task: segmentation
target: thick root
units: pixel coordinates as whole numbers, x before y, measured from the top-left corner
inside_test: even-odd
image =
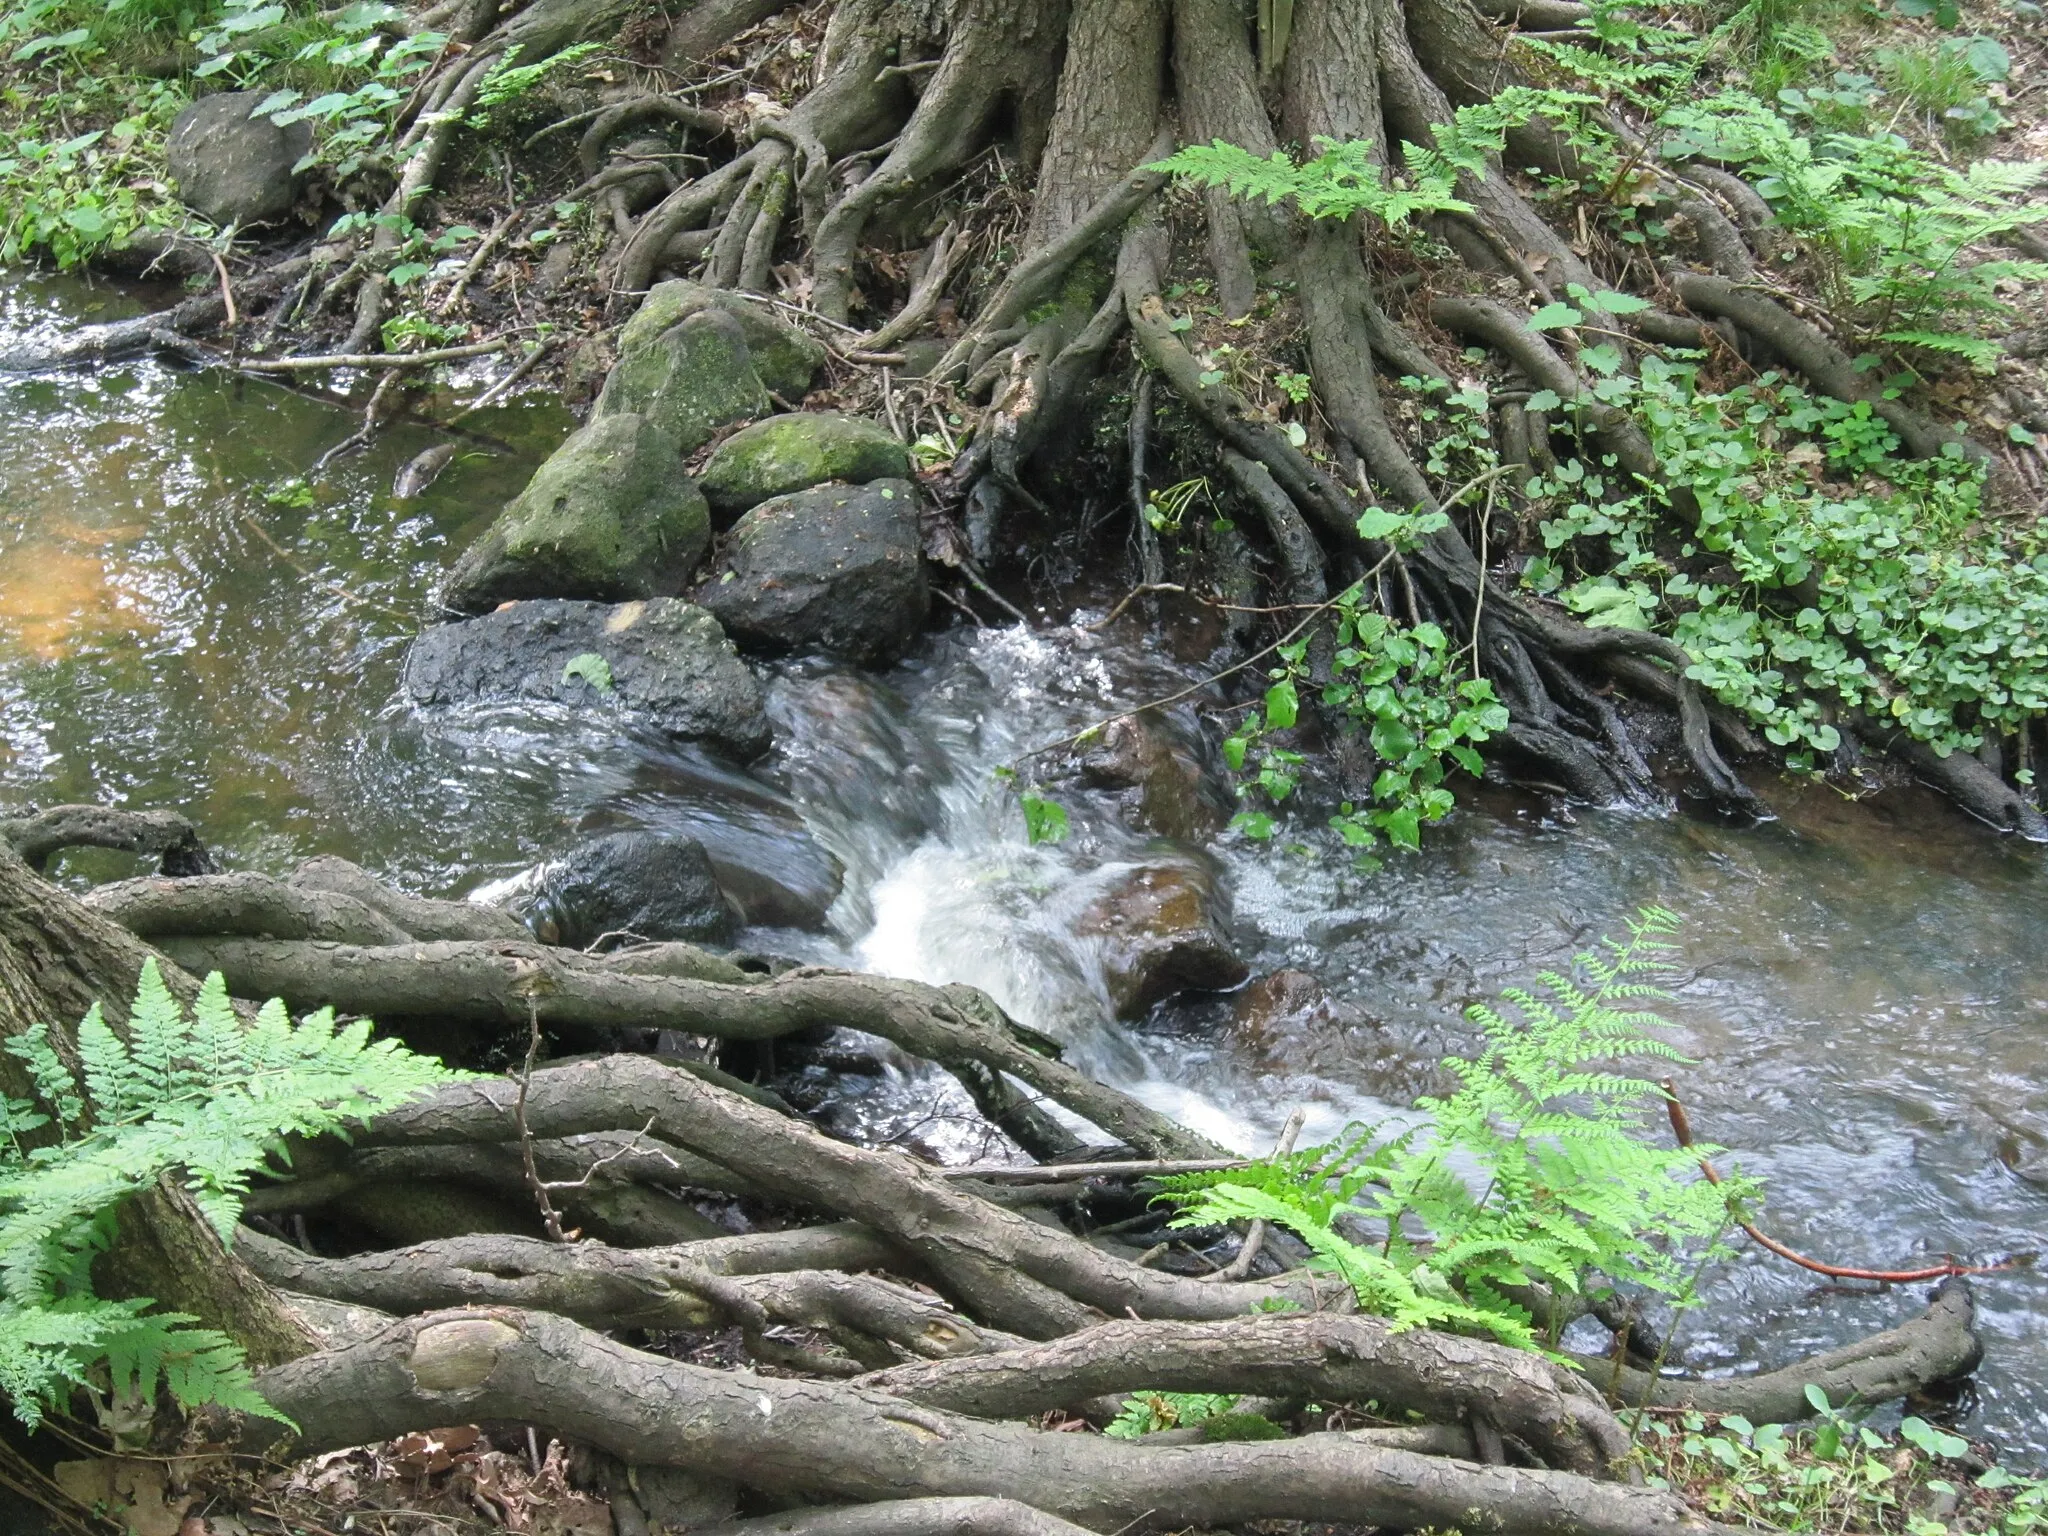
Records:
[[[1481,1466],[1394,1449],[1341,1433],[1259,1443],[1159,1447],[1086,1435],[1049,1434],[918,1407],[888,1394],[845,1384],[738,1375],[642,1354],[546,1313],[466,1310],[407,1319],[371,1342],[320,1352],[261,1374],[257,1389],[298,1428],[257,1422],[244,1428],[244,1446],[277,1445],[309,1455],[449,1423],[507,1420],[540,1424],[639,1466],[674,1466],[768,1490],[833,1502],[894,1500],[909,1495],[974,1495],[1013,1499],[1096,1531],[1120,1531],[1154,1519],[1167,1528],[1274,1518],[1342,1520],[1406,1529],[1476,1526],[1510,1536],[1657,1536],[1669,1532],[1719,1533],[1669,1493],[1556,1472]]]

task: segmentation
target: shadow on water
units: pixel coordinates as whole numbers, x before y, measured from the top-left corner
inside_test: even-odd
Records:
[[[1828,791],[1766,785],[1784,820],[1751,830],[1605,811],[1560,815],[1506,794],[1480,794],[1416,856],[1372,873],[1222,839],[1215,854],[1235,901],[1235,939],[1257,977],[1298,971],[1297,1004],[1257,1013],[1239,999],[1161,1009],[1137,1027],[1113,1021],[1096,941],[1079,918],[1117,876],[1162,854],[1097,792],[1065,792],[1075,829],[1059,848],[1033,848],[994,768],[1119,707],[1178,687],[1184,671],[1071,630],[951,632],[883,679],[795,663],[772,682],[777,749],[746,773],[650,738],[605,711],[516,708],[424,722],[393,703],[399,663],[445,564],[570,424],[557,407],[519,404],[473,419],[503,450],[470,445],[420,499],[393,500],[393,473],[433,438],[405,427],[331,471],[308,506],[263,496],[353,429],[342,410],[269,385],[186,375],[146,361],[94,373],[0,382],[0,804],[88,800],[186,809],[235,866],[282,871],[312,853],[339,852],[427,894],[463,892],[518,875],[587,831],[638,825],[700,837],[756,926],[749,941],[809,958],[985,987],[1018,1017],[1067,1041],[1074,1060],[1223,1140],[1258,1149],[1300,1103],[1322,1129],[1386,1114],[1437,1084],[1438,1061],[1472,1041],[1463,1008],[1568,959],[1647,902],[1687,917],[1672,1017],[1695,1064],[1680,1075],[1699,1129],[1771,1182],[1766,1224],[1784,1240],[1840,1263],[1886,1266],[2039,1247],[2048,1233],[2048,991],[2040,983],[2048,888],[2041,861],[1915,794],[1852,805]],[[1708,1279],[1709,1301],[1681,1332],[1694,1367],[1781,1360],[1892,1324],[1918,1308],[1918,1294],[1825,1295],[1785,1265],[1751,1254]],[[1968,1426],[2048,1464],[2048,1279],[2029,1272],[1981,1284],[1988,1357]],[[925,1074],[896,1069],[844,1112],[869,1132],[909,1132],[957,1103]],[[65,283],[0,289],[0,327],[27,331],[120,299]]]

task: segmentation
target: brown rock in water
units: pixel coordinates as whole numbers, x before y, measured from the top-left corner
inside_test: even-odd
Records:
[[[1228,934],[1228,905],[1209,866],[1190,858],[1145,865],[1123,875],[1082,914],[1078,932],[1104,940],[1103,973],[1116,1016],[1127,1019],[1140,1017],[1161,1000],[1181,992],[1224,990],[1244,982],[1250,969],[1234,952]]]
[[[1287,1022],[1304,1018],[1329,1006],[1329,998],[1323,986],[1313,975],[1299,970],[1286,969],[1270,973],[1254,981],[1237,996],[1233,1013],[1235,1024],[1242,1031],[1268,1035]]]
[[[1230,817],[1228,804],[1205,772],[1197,752],[1159,714],[1148,712],[1111,722],[1079,758],[1083,781],[1096,788],[1123,791],[1132,822],[1144,829],[1179,841],[1194,842],[1220,831]]]

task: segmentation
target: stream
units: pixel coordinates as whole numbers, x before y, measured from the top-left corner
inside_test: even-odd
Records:
[[[915,978],[981,985],[1019,1020],[1061,1038],[1077,1064],[1228,1144],[1264,1151],[1296,1105],[1310,1111],[1309,1136],[1400,1113],[1475,1036],[1463,1011],[1612,934],[1644,903],[1675,908],[1686,920],[1666,1014],[1692,1064],[1677,1073],[1697,1130],[1769,1184],[1763,1226],[1782,1241],[1839,1264],[1890,1267],[2048,1247],[2048,878],[2043,853],[1994,838],[1926,794],[1892,792],[1855,803],[1827,789],[1761,781],[1782,820],[1742,829],[1671,815],[1558,808],[1492,788],[1466,795],[1453,819],[1374,874],[1225,836],[1213,849],[1234,900],[1234,941],[1254,973],[1306,972],[1294,1005],[1251,1017],[1233,997],[1166,1005],[1138,1026],[1113,1020],[1096,940],[1077,919],[1117,877],[1161,855],[1102,792],[1076,791],[1067,841],[1034,849],[996,767],[1086,724],[1182,685],[1194,669],[1071,626],[936,632],[900,667],[874,678],[811,662],[781,666],[770,689],[778,746],[746,773],[640,732],[608,709],[511,708],[424,720],[398,700],[398,669],[442,571],[573,423],[538,396],[470,416],[455,462],[416,500],[392,498],[394,472],[437,438],[406,424],[326,472],[310,500],[275,490],[355,428],[352,414],[309,394],[136,362],[80,374],[0,379],[8,429],[0,435],[0,813],[72,800],[179,809],[195,820],[225,866],[283,873],[310,855],[335,852],[424,895],[499,890],[591,830],[636,826],[696,835],[719,861],[829,910],[822,928],[750,930],[747,946]],[[1921,1308],[1924,1286],[1873,1294],[1834,1288],[1745,1246],[1678,1330],[1687,1366],[1708,1371],[1777,1363],[1899,1322]],[[2048,1275],[2027,1270],[1977,1281],[1987,1358],[1959,1422],[2048,1471]],[[836,1125],[965,1157],[981,1147],[951,1083],[897,1062],[826,1109]],[[0,338],[134,312],[135,299],[70,280],[0,283]],[[87,853],[62,866],[72,884],[136,873],[134,859]]]

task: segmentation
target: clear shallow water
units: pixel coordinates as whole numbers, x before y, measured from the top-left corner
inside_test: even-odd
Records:
[[[433,438],[405,427],[329,473],[312,508],[272,505],[259,492],[353,430],[345,412],[275,387],[190,376],[147,363],[0,385],[0,806],[85,800],[186,809],[233,865],[280,871],[314,852],[339,852],[423,892],[460,893],[529,868],[591,827],[644,824],[699,834],[730,862],[816,885],[825,848],[847,871],[827,934],[757,933],[762,944],[905,975],[982,984],[1019,1018],[1062,1037],[1079,1063],[1227,1142],[1262,1148],[1297,1103],[1312,1108],[1312,1131],[1389,1113],[1432,1085],[1440,1057],[1470,1043],[1463,1007],[1569,957],[1647,902],[1687,916],[1673,1018],[1697,1064],[1679,1075],[1698,1128],[1771,1182],[1767,1224],[1780,1238],[1836,1262],[1894,1267],[1952,1250],[1977,1258],[2048,1245],[2048,883],[2041,860],[1914,795],[1864,803],[1766,785],[1786,819],[1752,830],[1604,811],[1554,818],[1525,800],[1489,794],[1375,876],[1227,842],[1217,852],[1235,896],[1236,939],[1257,973],[1295,967],[1318,978],[1328,1002],[1257,1031],[1236,1024],[1229,1003],[1166,1009],[1140,1030],[1111,1023],[1095,941],[1075,936],[1076,918],[1117,874],[1158,851],[1115,818],[1105,797],[1063,789],[1075,832],[1059,849],[1034,849],[989,769],[1106,713],[1177,686],[1180,669],[1072,631],[952,633],[883,680],[794,666],[774,683],[778,751],[747,775],[644,738],[607,712],[496,711],[425,724],[392,703],[398,664],[444,566],[569,425],[560,410],[525,404],[471,418],[478,441],[416,502],[391,500],[391,475]],[[1817,1293],[1802,1274],[1753,1254],[1711,1278],[1709,1303],[1680,1334],[1696,1367],[1780,1361],[1899,1321],[1921,1304],[1914,1288],[1873,1297]],[[1988,1357],[1969,1427],[2048,1467],[2048,1278],[2025,1273],[1979,1284]],[[72,286],[21,284],[0,291],[0,328],[28,331],[125,301]],[[959,1106],[924,1074],[902,1073],[863,1110],[872,1128],[913,1131]]]

